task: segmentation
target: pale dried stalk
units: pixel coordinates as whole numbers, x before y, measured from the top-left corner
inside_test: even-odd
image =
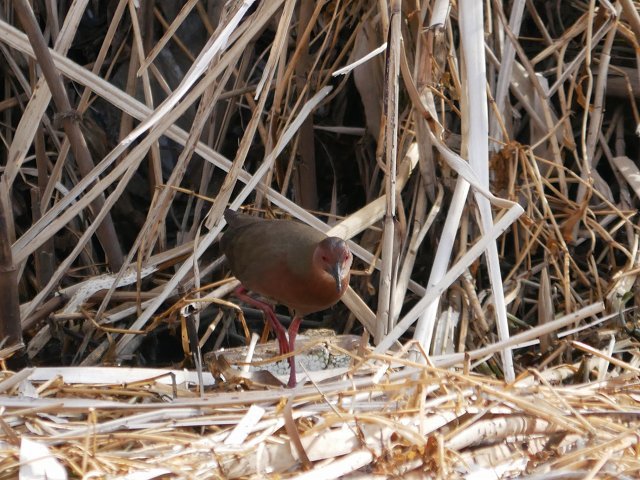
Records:
[[[488,122],[485,61],[483,43],[483,9],[480,4],[470,2],[459,5],[462,46],[466,66],[469,125],[468,149],[469,163],[483,186],[488,189],[489,185],[488,145]],[[490,243],[486,252],[489,275],[494,299],[497,328],[500,340],[504,341],[509,338],[509,333],[498,251],[496,243]],[[481,220],[481,231],[490,230],[493,222],[490,202],[486,197],[476,193],[475,198],[479,208]],[[515,377],[512,354],[510,350],[506,349],[502,353],[502,361],[505,378],[512,381]]]
[[[491,144],[491,150],[498,150],[498,144],[502,139],[502,132],[496,115],[500,115],[504,119],[509,118],[505,107],[505,103],[508,91],[512,78],[513,65],[515,61],[515,49],[511,41],[507,41],[504,46],[501,57],[501,63],[498,76],[496,90],[494,97],[497,113],[493,114],[491,128],[491,137],[497,142]],[[511,13],[508,27],[513,33],[515,38],[519,36],[520,28],[525,4],[525,0],[515,0],[511,6]]]
[[[85,140],[78,123],[73,117],[71,106],[59,74],[55,67],[43,37],[30,6],[25,0],[20,0],[14,5],[24,27],[27,31],[36,56],[51,91],[52,97],[63,118],[64,130],[69,139],[78,167],[83,176],[88,176],[93,166],[93,161]],[[123,260],[122,253],[109,211],[105,211],[100,220],[95,221],[98,225],[96,230],[98,239],[102,246],[112,269],[120,268]],[[96,196],[92,205],[94,210],[100,212],[104,209],[104,200],[102,196]]]
[[[135,64],[142,64],[145,55],[143,41],[137,11],[133,0],[129,0],[128,4],[133,33],[133,50],[130,61],[131,62],[130,75],[135,69]],[[157,141],[151,145],[149,154],[150,159],[149,184],[152,197],[157,187],[162,184],[162,170],[159,145]],[[141,75],[142,79],[142,84],[145,103],[150,109],[154,110],[154,101],[148,72],[144,70]],[[164,229],[164,224],[157,226],[160,231],[160,244],[162,249],[166,248],[166,233]],[[135,77],[133,77],[132,86],[135,93]]]
[[[393,327],[395,317],[393,297],[396,288],[397,270],[396,254],[399,250],[399,246],[394,246],[396,207],[396,176],[398,125],[398,104],[401,38],[400,0],[391,0],[390,11],[389,44],[387,50],[385,74],[385,102],[384,117],[385,135],[384,139],[385,149],[385,185],[386,199],[381,256],[382,262],[378,292],[378,307],[376,315],[376,330],[374,334],[374,343],[379,343],[382,339]]]
[[[188,0],[182,7],[176,17],[171,24],[166,30],[163,35],[156,43],[152,50],[148,54],[144,60],[140,62],[140,66],[137,71],[137,75],[140,76],[144,73],[153,62],[156,57],[174,35],[178,29],[197,3],[197,0]]]
[[[513,221],[519,217],[522,212],[522,208],[516,204],[503,215],[496,223],[490,231],[484,232],[484,235],[451,268],[437,285],[430,285],[425,295],[404,317],[376,348],[375,352],[383,352],[389,349],[394,342],[421,316],[428,306],[458,278],[464,271],[487,247],[490,243],[495,241]]]
[[[112,42],[127,4],[127,0],[120,0],[115,10],[109,27],[92,69],[92,73],[97,74],[102,66]],[[59,156],[46,188],[41,199],[41,204],[43,213],[49,208],[49,204],[57,182],[59,181],[63,166],[69,150],[69,144],[66,138],[59,151]],[[78,112],[82,114],[85,112],[88,106],[89,98],[91,92],[89,88],[85,87],[77,106]]]
[[[44,77],[42,77],[33,89],[40,94],[32,95],[16,129],[16,133],[9,147],[9,153],[3,180],[10,187],[18,174],[31,145],[40,121],[51,99],[51,93]],[[82,0],[74,4],[72,9],[68,12],[60,35],[57,40],[54,48],[57,53],[66,54],[76,33],[79,24],[86,7],[88,0]]]

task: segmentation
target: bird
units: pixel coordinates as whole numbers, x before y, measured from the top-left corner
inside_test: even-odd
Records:
[[[328,236],[310,226],[292,220],[276,219],[272,220],[251,216],[228,209],[223,213],[228,226],[220,241],[220,245],[231,271],[241,284],[234,293],[237,298],[263,311],[277,338],[281,355],[293,352],[298,331],[302,318],[306,315],[329,308],[338,302],[348,287],[353,256],[346,242],[342,238]],[[279,322],[270,303],[247,296],[247,290],[258,294],[272,302],[286,306],[295,313],[288,330]],[[296,385],[295,358],[289,356],[290,376],[287,386],[292,389]]]

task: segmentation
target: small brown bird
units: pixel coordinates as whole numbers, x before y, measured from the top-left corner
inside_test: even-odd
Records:
[[[224,214],[228,227],[220,242],[222,250],[225,254],[232,272],[244,287],[273,301],[288,306],[295,314],[289,328],[287,341],[286,332],[269,304],[256,300],[245,294],[246,290],[241,287],[235,292],[238,298],[264,311],[278,339],[281,354],[292,352],[302,316],[325,309],[337,303],[348,287],[352,255],[345,241],[336,237],[329,237],[307,225],[290,220],[267,220],[238,213],[227,208]],[[296,385],[295,362],[294,357],[288,357],[291,370],[288,386],[292,387]]]

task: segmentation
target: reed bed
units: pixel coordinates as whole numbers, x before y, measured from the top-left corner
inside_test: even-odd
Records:
[[[3,96],[0,102],[0,301],[2,379],[0,383],[0,478],[36,478],[41,467],[49,478],[392,478],[635,478],[638,474],[638,414],[639,330],[637,318],[638,237],[638,59],[640,28],[638,4],[630,0],[585,2],[338,0],[316,2],[287,0],[61,2],[0,1],[0,53]],[[230,356],[229,347],[245,349],[262,328],[260,315],[233,302],[234,279],[228,277],[218,245],[226,207],[299,220],[348,241],[356,259],[351,284],[339,307],[304,320],[312,346],[341,361],[321,371],[306,370],[298,388],[288,390],[256,360]],[[336,331],[337,336],[313,334],[320,327]]]

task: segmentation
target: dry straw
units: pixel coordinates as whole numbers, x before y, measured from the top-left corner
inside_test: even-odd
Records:
[[[62,2],[0,1],[0,49],[3,93],[0,110],[0,326],[4,337],[23,338],[32,368],[3,372],[0,381],[0,478],[36,478],[41,468],[48,478],[425,478],[634,478],[638,476],[638,375],[640,368],[635,287],[640,267],[636,210],[640,188],[637,158],[639,15],[632,1],[548,2],[460,0],[299,1],[157,2]],[[303,371],[299,388],[285,391],[260,359],[247,369],[245,354],[206,357],[205,372],[98,366],[140,360],[145,339],[169,330],[178,340],[174,352],[200,363],[196,345],[249,342],[253,312],[232,306],[227,297],[237,283],[225,279],[217,246],[225,208],[247,207],[293,218],[349,240],[358,268],[337,312],[346,337],[318,335],[299,353],[342,360],[323,371]],[[21,349],[10,342],[1,344],[0,358],[9,363]]]

